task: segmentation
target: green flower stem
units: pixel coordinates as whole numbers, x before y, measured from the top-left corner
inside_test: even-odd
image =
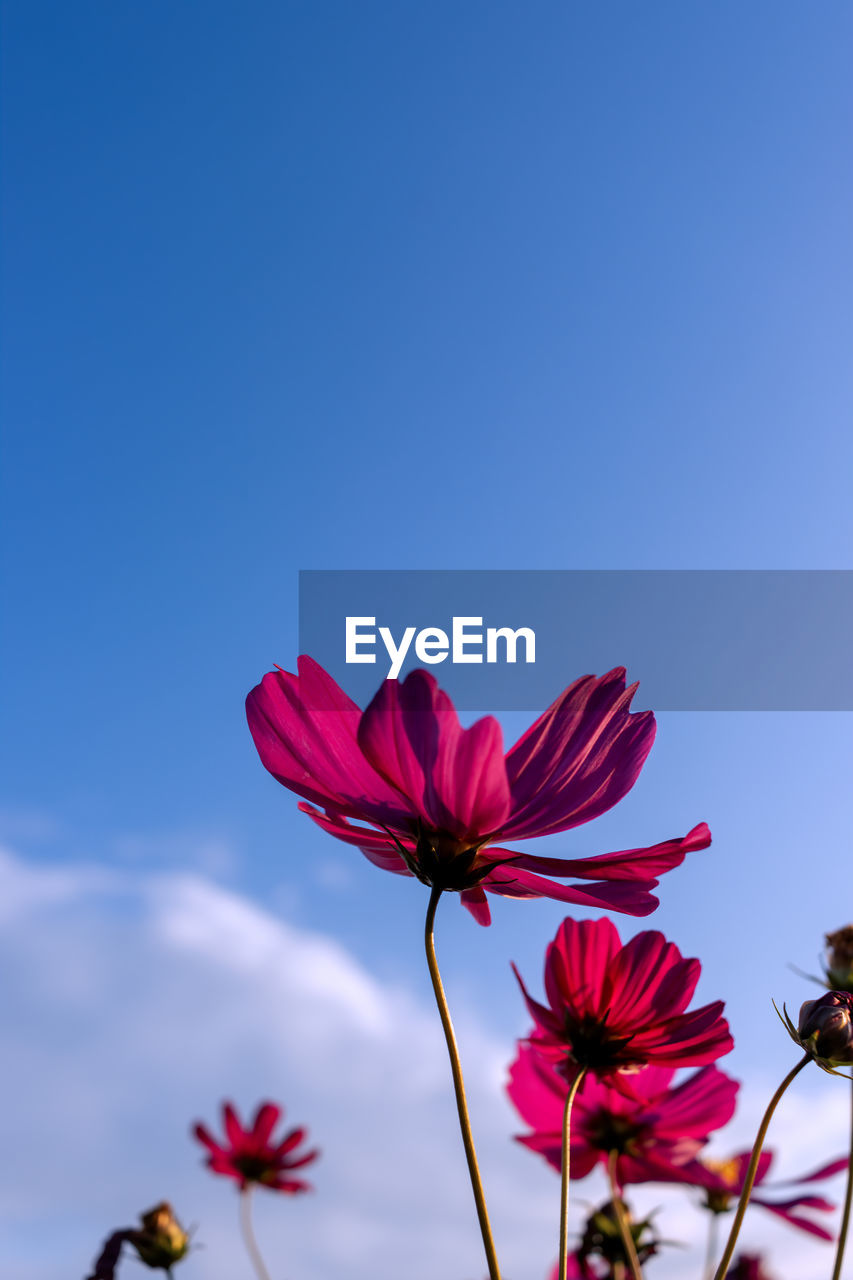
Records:
[[[569,1088],[564,1109],[562,1132],[561,1193],[560,1239],[559,1248],[559,1280],[567,1280],[568,1226],[570,1169],[570,1132],[572,1105],[584,1078],[587,1068],[581,1067],[573,1079]]]
[[[848,1165],[845,1198],[841,1226],[837,1243],[835,1262],[831,1280],[840,1280],[847,1235],[851,1216],[851,1205],[853,1205],[853,1099],[851,1099],[851,1128],[850,1161]]]
[[[633,1280],[643,1280],[639,1259],[622,1198],[620,1189],[617,1182],[616,1171],[618,1152],[614,1150],[610,1152],[608,1163],[608,1177],[610,1185],[613,1206],[627,1260]]]
[[[251,1188],[247,1187],[240,1191],[240,1220],[242,1233],[245,1245],[255,1271],[260,1280],[271,1280],[259,1250],[255,1237],[252,1225],[250,1204]]]
[[[500,1272],[490,1225],[470,1124],[458,1047],[443,985],[437,963],[434,941],[434,926],[436,910],[442,891],[438,886],[432,886],[425,924],[425,950],[432,984],[449,1054],[459,1121],[479,1222],[491,1280],[500,1280]]]
[[[790,1084],[799,1073],[812,1059],[812,1054],[806,1053],[803,1058],[786,1076],[773,1095],[760,1124],[737,1209],[725,1250],[713,1280],[723,1280],[730,1264],[756,1176],[759,1160],[771,1119],[778,1103]]]

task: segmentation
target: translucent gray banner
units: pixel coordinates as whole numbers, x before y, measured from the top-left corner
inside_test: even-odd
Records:
[[[662,711],[853,710],[853,571],[715,571],[584,571],[312,570],[299,573],[299,649],[319,661],[360,705],[365,705],[385,678],[422,666],[432,671],[460,709],[506,711],[540,709],[577,676],[625,665],[629,679],[643,682],[638,705]]]

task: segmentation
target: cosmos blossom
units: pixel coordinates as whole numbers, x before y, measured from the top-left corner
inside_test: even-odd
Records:
[[[684,1067],[710,1064],[734,1047],[720,1000],[686,1013],[702,969],[698,959],[684,959],[677,947],[656,931],[643,931],[623,946],[615,926],[607,919],[577,921],[567,918],[546,950],[544,983],[548,1005],[540,1004],[529,995],[517,970],[515,971],[535,1027],[528,1042],[571,1077],[580,1066],[602,1077],[623,1076],[650,1063],[665,1067]]]
[[[194,1136],[208,1149],[207,1165],[214,1172],[237,1180],[242,1192],[255,1184],[290,1195],[310,1190],[310,1184],[292,1176],[294,1171],[312,1163],[319,1153],[315,1150],[299,1155],[296,1150],[304,1140],[305,1130],[301,1128],[292,1129],[278,1142],[272,1141],[272,1134],[283,1113],[281,1107],[269,1101],[259,1104],[250,1128],[244,1128],[231,1102],[225,1102],[223,1108],[224,1143],[214,1139],[203,1124],[197,1122],[193,1129]]]
[[[247,697],[247,720],[263,765],[280,783],[304,798],[300,808],[328,833],[357,847],[376,866],[461,894],[463,903],[482,925],[491,920],[485,891],[516,898],[550,897],[566,902],[644,916],[654,910],[656,877],[681,863],[686,853],[709,846],[711,833],[703,822],[685,836],[653,845],[579,859],[545,858],[507,848],[503,843],[569,830],[594,819],[614,806],[633,787],[654,740],[655,722],[651,711],[629,712],[636,685],[626,688],[623,667],[602,677],[584,676],[572,683],[504,755],[500,724],[490,716],[463,730],[451,701],[428,672],[416,669],[404,681],[386,680],[364,713],[314,660],[301,657],[297,675],[280,670],[268,673]],[[576,879],[581,884],[561,885],[552,876]]]
[[[695,1158],[712,1132],[726,1124],[734,1113],[738,1083],[713,1066],[706,1066],[673,1088],[674,1069],[648,1065],[635,1075],[631,1097],[590,1074],[574,1101],[570,1142],[570,1173],[572,1180],[585,1178],[598,1163],[606,1166],[611,1152],[616,1152],[615,1178],[620,1187],[635,1183],[680,1181],[677,1169]],[[562,1120],[568,1085],[566,1079],[531,1046],[522,1045],[510,1070],[508,1096],[532,1131],[516,1140],[541,1155],[559,1171],[561,1167]]]
[[[836,1206],[824,1198],[801,1192],[782,1199],[772,1194],[776,1189],[792,1188],[829,1179],[847,1168],[849,1159],[841,1157],[803,1176],[768,1185],[767,1180],[774,1157],[772,1150],[765,1149],[760,1156],[754,1188],[764,1186],[760,1194],[753,1190],[749,1204],[762,1206],[795,1227],[826,1240],[833,1240],[833,1234],[802,1211],[832,1212]],[[750,1149],[723,1161],[704,1159],[690,1162],[679,1171],[679,1179],[706,1191],[706,1206],[711,1212],[719,1214],[734,1208],[741,1193],[751,1155]]]

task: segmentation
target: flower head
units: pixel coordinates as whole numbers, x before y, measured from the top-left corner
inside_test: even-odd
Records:
[[[817,999],[804,1002],[801,1007],[797,1026],[795,1028],[783,1005],[784,1021],[793,1040],[809,1053],[818,1066],[832,1073],[839,1074],[835,1070],[838,1066],[853,1065],[853,994],[845,991],[830,991]]]
[[[608,919],[577,921],[567,918],[547,948],[544,981],[548,1005],[533,1000],[515,970],[535,1026],[529,1042],[541,1054],[572,1076],[579,1065],[599,1076],[614,1076],[651,1064],[668,1067],[709,1064],[734,1047],[721,1001],[685,1013],[701,973],[700,961],[682,958],[678,948],[657,931],[643,931],[623,946],[615,927]]]
[[[506,848],[501,843],[569,830],[606,812],[633,787],[656,734],[653,713],[628,711],[636,686],[627,687],[622,667],[600,678],[584,676],[569,686],[505,755],[499,722],[490,716],[463,730],[451,701],[428,672],[416,669],[404,681],[386,680],[364,713],[315,661],[301,657],[298,676],[281,670],[267,674],[246,698],[249,727],[264,766],[281,783],[304,798],[300,808],[328,833],[357,847],[374,865],[462,895],[462,901],[482,925],[490,922],[486,891],[517,898],[546,897],[643,916],[655,909],[657,876],[679,864],[688,851],[707,847],[711,836],[704,822],[679,839],[584,859],[543,858]],[[558,884],[551,876],[572,877],[582,884]]]
[[[572,1179],[583,1179],[599,1163],[606,1165],[611,1153],[616,1152],[616,1177],[620,1186],[644,1182],[678,1182],[680,1167],[695,1158],[713,1131],[728,1122],[734,1112],[738,1083],[713,1066],[704,1067],[673,1088],[674,1069],[649,1066],[635,1076],[631,1097],[590,1075],[574,1100],[570,1145]],[[528,1045],[522,1045],[510,1070],[509,1097],[532,1132],[517,1138],[524,1145],[542,1155],[558,1171],[561,1167],[562,1120],[568,1085],[565,1077]]]
[[[223,1104],[223,1121],[226,1138],[224,1143],[217,1142],[200,1122],[193,1127],[194,1136],[208,1148],[207,1166],[215,1173],[236,1179],[244,1191],[253,1183],[288,1194],[311,1190],[310,1184],[292,1176],[293,1172],[313,1162],[319,1154],[316,1150],[297,1155],[296,1149],[306,1136],[303,1128],[291,1129],[280,1142],[271,1142],[272,1133],[283,1113],[280,1107],[270,1102],[263,1103],[258,1107],[250,1128],[243,1127],[232,1104],[227,1102]]]
[[[825,936],[826,948],[826,970],[827,984],[830,989],[840,991],[853,992],[853,925],[849,925]]]
[[[760,1157],[750,1204],[760,1205],[792,1225],[821,1239],[832,1240],[832,1233],[804,1212],[833,1212],[834,1203],[801,1190],[792,1196],[782,1189],[827,1180],[847,1168],[848,1158],[841,1157],[805,1175],[772,1184],[767,1182],[774,1156],[773,1151],[765,1148]],[[711,1213],[722,1214],[734,1209],[742,1191],[751,1155],[750,1149],[723,1160],[700,1158],[681,1168],[681,1181],[703,1188],[706,1194],[705,1206]],[[777,1188],[783,1191],[782,1198],[772,1194]]]

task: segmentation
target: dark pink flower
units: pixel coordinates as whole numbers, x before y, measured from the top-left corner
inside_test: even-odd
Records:
[[[574,1102],[570,1140],[571,1179],[585,1178],[599,1162],[606,1166],[611,1151],[617,1152],[616,1175],[620,1186],[644,1182],[679,1182],[678,1169],[696,1156],[712,1132],[728,1122],[734,1112],[738,1083],[713,1066],[706,1066],[673,1088],[674,1069],[648,1065],[634,1077],[631,1097],[593,1076],[587,1077]],[[509,1097],[532,1132],[517,1139],[560,1170],[562,1121],[568,1085],[566,1079],[530,1046],[522,1045],[510,1070]]]
[[[802,1211],[831,1212],[836,1206],[826,1199],[801,1192],[782,1199],[771,1194],[776,1190],[809,1184],[830,1178],[847,1169],[848,1158],[841,1157],[801,1177],[767,1185],[767,1179],[774,1156],[771,1150],[765,1149],[760,1157],[753,1191],[750,1197],[750,1205],[760,1205],[797,1228],[827,1240],[833,1239],[832,1233]],[[706,1206],[711,1212],[721,1214],[735,1208],[742,1189],[752,1152],[748,1150],[723,1161],[706,1158],[691,1162],[681,1170],[681,1179],[706,1191]]]
[[[196,1123],[193,1129],[194,1136],[208,1149],[207,1166],[214,1172],[237,1180],[242,1191],[254,1183],[289,1195],[312,1189],[310,1184],[292,1176],[293,1172],[313,1162],[319,1154],[316,1150],[297,1155],[296,1149],[304,1140],[305,1130],[301,1128],[289,1130],[279,1142],[271,1142],[272,1134],[283,1113],[278,1105],[268,1102],[259,1105],[250,1128],[243,1127],[232,1104],[228,1102],[223,1104],[224,1143],[215,1140],[204,1125]]]
[[[567,918],[546,950],[544,982],[548,1005],[539,1004],[528,993],[517,970],[513,967],[536,1027],[528,1041],[539,1052],[571,1076],[579,1065],[602,1077],[631,1071],[649,1064],[668,1067],[705,1065],[731,1050],[733,1045],[721,1000],[686,1013],[702,969],[698,959],[683,959],[678,948],[657,931],[643,931],[623,946],[615,926],[607,919],[577,921]]]
[[[324,830],[359,849],[374,865],[462,895],[462,901],[482,925],[491,919],[485,891],[518,898],[545,897],[642,916],[656,908],[656,877],[680,863],[687,852],[708,846],[711,834],[704,822],[679,839],[584,859],[543,858],[509,849],[500,843],[560,832],[588,822],[616,804],[633,786],[654,739],[653,713],[628,711],[636,686],[625,687],[625,671],[621,667],[600,678],[584,676],[569,687],[505,755],[499,722],[489,716],[463,730],[451,701],[428,672],[414,671],[402,682],[386,680],[364,713],[315,661],[302,656],[298,676],[279,670],[267,674],[246,699],[249,727],[264,766],[284,785],[310,802],[299,805]],[[566,886],[549,877],[570,877],[589,883]]]

